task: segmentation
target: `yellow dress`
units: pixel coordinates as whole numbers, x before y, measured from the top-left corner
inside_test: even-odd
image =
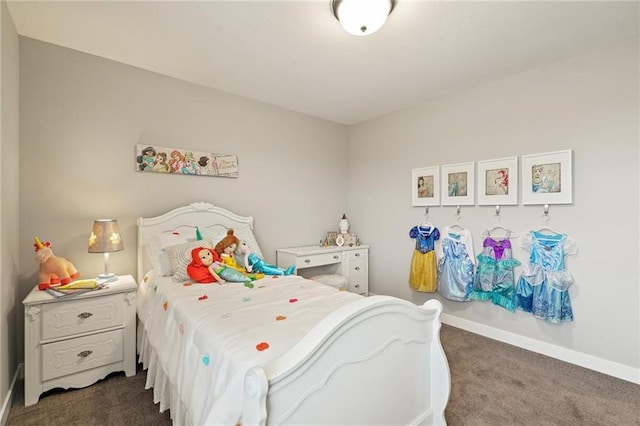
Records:
[[[411,289],[422,292],[437,292],[437,267],[435,253],[433,250],[426,253],[421,253],[415,249],[412,258],[410,276],[409,282]]]
[[[440,235],[438,229],[430,225],[421,225],[413,227],[410,231],[410,237],[416,239],[416,245],[412,257],[409,281],[410,286],[413,290],[423,292],[437,292],[437,262],[434,249],[435,245],[435,241],[439,239]]]

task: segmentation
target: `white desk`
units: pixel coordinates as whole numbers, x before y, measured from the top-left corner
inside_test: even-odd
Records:
[[[346,247],[331,246],[327,247],[313,246],[307,246],[276,249],[277,267],[285,268],[291,265],[296,265],[296,272],[300,275],[304,275],[304,269],[326,267],[333,267],[331,272],[347,277],[347,290],[364,295],[368,295],[368,259],[369,245],[361,245],[360,246]]]

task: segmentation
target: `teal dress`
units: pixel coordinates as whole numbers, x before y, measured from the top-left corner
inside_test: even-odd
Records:
[[[478,264],[472,289],[469,298],[471,300],[490,301],[496,305],[502,307],[512,312],[516,311],[516,295],[514,273],[514,268],[521,264],[518,260],[512,258],[512,249],[511,242],[508,238],[500,239],[495,239],[491,237],[487,237],[483,243],[483,252],[477,256]]]

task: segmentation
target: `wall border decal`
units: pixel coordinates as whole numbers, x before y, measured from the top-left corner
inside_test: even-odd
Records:
[[[135,158],[137,171],[188,175],[223,177],[237,178],[239,174],[238,161],[237,157],[233,155],[218,154],[184,149],[156,146],[136,145],[136,153]]]

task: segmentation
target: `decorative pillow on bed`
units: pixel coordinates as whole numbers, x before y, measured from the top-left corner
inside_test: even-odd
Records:
[[[202,246],[213,249],[213,245],[207,237],[202,240],[189,242],[168,247],[165,250],[168,256],[169,261],[173,270],[173,280],[176,282],[189,281],[190,279],[186,272],[186,268],[192,262],[191,252],[194,248]]]
[[[264,258],[252,230],[248,225],[244,225],[246,226],[234,227],[234,234],[240,241],[245,240],[255,254],[257,254],[260,258]],[[199,228],[202,236],[212,242],[214,246],[227,235],[227,230],[230,228],[220,225],[215,225],[205,228]]]
[[[148,246],[148,251],[151,263],[158,276],[169,276],[173,275],[174,271],[169,260],[166,250],[168,247],[189,242],[195,241],[196,239],[195,231],[185,229],[184,232],[167,232],[156,235],[150,238]]]

